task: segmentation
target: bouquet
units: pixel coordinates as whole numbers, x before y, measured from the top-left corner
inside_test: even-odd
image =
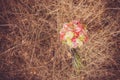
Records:
[[[76,50],[76,48],[80,48],[83,44],[87,42],[88,40],[87,32],[86,25],[82,24],[78,21],[72,21],[68,23],[66,23],[62,26],[64,27],[60,30],[60,40],[61,40],[63,44],[65,44],[69,46],[73,55],[74,60],[73,61],[75,67],[78,68],[79,68],[81,64],[79,60],[80,60],[79,55]]]

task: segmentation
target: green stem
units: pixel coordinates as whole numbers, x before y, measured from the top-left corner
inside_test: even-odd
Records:
[[[73,67],[74,65],[75,69],[81,69],[82,65],[80,57],[78,53],[77,49],[73,48],[71,50],[73,58],[72,63],[73,61]]]

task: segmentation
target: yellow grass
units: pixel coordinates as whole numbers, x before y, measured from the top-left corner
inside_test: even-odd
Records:
[[[117,14],[116,20],[115,20],[110,16],[106,14],[109,14],[109,10],[113,10],[114,8],[110,8],[106,8],[107,1],[97,0],[11,0],[7,1],[1,0],[2,9],[3,9],[0,13],[0,21],[4,21],[4,24],[0,24],[1,29],[2,31],[2,27],[6,27],[12,32],[5,32],[6,34],[1,33],[0,35],[0,39],[5,38],[6,42],[7,43],[2,43],[1,44],[4,49],[3,52],[1,49],[0,58],[0,73],[4,77],[0,77],[1,80],[8,80],[9,78],[13,80],[69,80],[103,80],[107,79],[108,76],[111,76],[116,75],[110,71],[109,72],[109,68],[104,67],[112,64],[116,66],[118,69],[118,64],[113,58],[115,51],[118,47],[113,47],[114,43],[115,45],[117,41],[116,38],[114,41],[114,36],[116,36],[120,33],[118,21],[119,21],[119,13],[115,13]],[[81,58],[81,61],[84,66],[83,68],[79,70],[78,74],[76,74],[78,71],[74,70],[71,59],[70,50],[68,46],[61,43],[59,39],[59,32],[60,30],[63,26],[63,24],[73,20],[78,20],[82,23],[87,25],[89,39],[88,43],[84,44],[78,51]],[[115,8],[115,9],[115,10],[119,10],[119,8]],[[3,44],[6,46],[4,47]]]

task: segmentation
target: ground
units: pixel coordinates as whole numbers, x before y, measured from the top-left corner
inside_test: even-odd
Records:
[[[120,0],[0,0],[0,80],[120,80],[120,52],[119,54],[120,44]],[[72,65],[72,60],[70,56],[70,48],[66,45],[62,44],[59,38],[59,32],[62,27],[64,23],[72,21],[73,20],[78,20],[82,23],[87,25],[88,34],[89,38],[89,41],[77,50],[81,59],[81,63],[85,66],[79,70],[75,70]]]

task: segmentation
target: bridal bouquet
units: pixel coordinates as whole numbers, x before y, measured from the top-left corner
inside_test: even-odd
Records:
[[[75,68],[80,68],[81,64],[80,57],[76,49],[81,47],[82,45],[88,41],[88,39],[86,25],[82,24],[78,21],[72,21],[68,23],[66,23],[64,24],[62,29],[60,31],[60,39],[62,42],[63,43],[69,46],[71,50],[71,52],[73,59],[73,64]]]
[[[86,27],[83,23],[82,25],[79,21],[71,21],[73,22],[66,23],[64,24],[62,29],[60,31],[60,39],[63,43],[68,45],[69,46],[71,47],[69,48],[76,48],[81,46],[86,42],[87,42],[88,39]]]

